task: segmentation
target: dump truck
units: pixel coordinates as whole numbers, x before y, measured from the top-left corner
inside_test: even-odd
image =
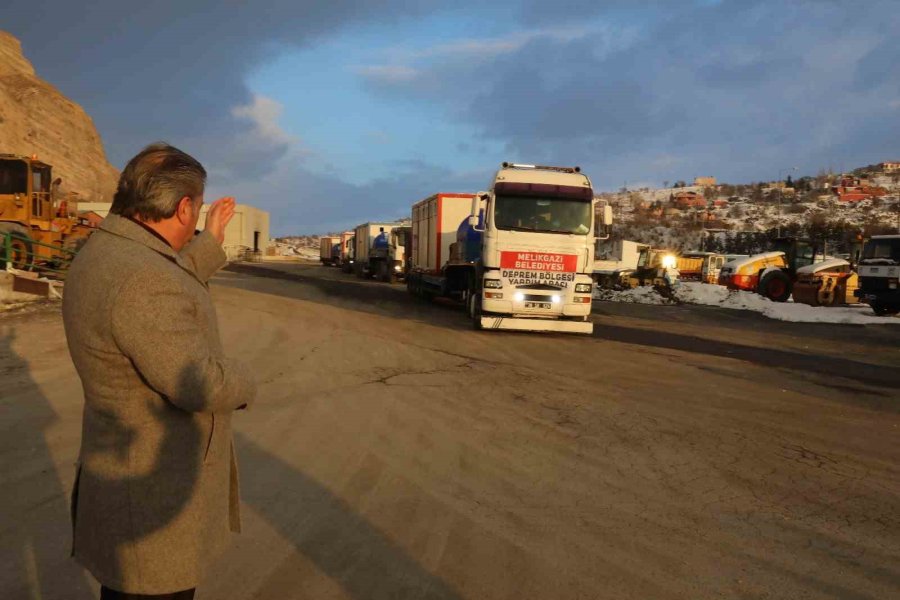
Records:
[[[339,259],[340,247],[341,238],[336,236],[322,236],[320,239],[320,262],[326,266],[335,265]]]
[[[650,245],[628,240],[617,240],[613,241],[600,241],[595,248],[595,257],[592,276],[598,287],[614,289],[628,287],[628,276],[634,272],[642,261],[646,264],[648,252],[652,249]]]
[[[859,287],[855,295],[863,302],[868,303],[877,315],[895,315],[900,313],[900,235],[874,235],[865,245],[858,265]]]
[[[504,163],[495,175],[489,190],[472,194],[435,194],[414,204],[412,210],[412,254],[407,286],[411,294],[427,298],[448,297],[463,302],[475,329],[490,329],[592,333],[594,324],[589,320],[593,287],[592,275],[596,237],[608,238],[608,229],[612,222],[612,209],[604,202],[594,200],[592,181],[577,167],[559,167]]]
[[[711,252],[685,252],[677,256],[676,268],[679,272],[679,278],[684,281],[695,281],[705,283],[713,284],[717,283],[720,272],[726,261],[724,255]]]
[[[390,282],[400,274],[404,260],[405,246],[399,244],[396,236],[390,236],[393,229],[402,225],[396,222],[369,222],[357,226],[354,233],[355,245],[355,257],[354,270],[358,277],[365,278],[374,277],[381,281]]]
[[[50,263],[67,258],[67,252],[58,248],[77,250],[94,230],[85,219],[78,218],[76,198],[72,197],[63,198],[57,192],[61,179],[52,180],[52,166],[39,160],[37,155],[27,156],[0,153],[0,250],[3,266],[10,264],[15,268],[27,270],[39,263]],[[4,242],[7,233],[10,241],[8,253]]]

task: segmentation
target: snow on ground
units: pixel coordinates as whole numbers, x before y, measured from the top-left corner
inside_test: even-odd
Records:
[[[320,259],[320,250],[317,248],[312,248],[298,247],[300,248],[295,248],[295,252],[299,255],[300,258],[308,260],[317,261]]]
[[[867,305],[860,304],[843,307],[816,307],[792,302],[782,303],[773,302],[755,293],[728,289],[723,286],[692,282],[678,282],[673,291],[674,301],[661,296],[654,288],[647,286],[620,291],[597,289],[594,298],[608,301],[650,304],[669,304],[677,302],[757,312],[771,319],[786,321],[812,323],[863,324],[900,324],[900,317],[876,317]]]

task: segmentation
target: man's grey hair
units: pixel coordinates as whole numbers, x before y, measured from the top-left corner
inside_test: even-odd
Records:
[[[146,221],[154,222],[169,218],[175,214],[179,202],[183,197],[188,197],[195,201],[203,194],[206,180],[206,172],[200,162],[184,152],[164,142],[157,142],[148,146],[131,159],[121,174],[110,212],[129,218],[139,218]]]

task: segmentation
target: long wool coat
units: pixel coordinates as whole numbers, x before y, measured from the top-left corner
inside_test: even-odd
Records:
[[[231,412],[254,399],[255,385],[247,367],[224,356],[207,281],[225,262],[224,252],[209,232],[198,235],[180,254],[136,222],[111,214],[85,245],[71,266],[64,291],[63,316],[70,353],[83,385],[84,399],[82,439],[72,500],[73,556],[105,586],[128,593],[163,594],[195,587],[205,567],[240,526],[238,478],[231,429]]]

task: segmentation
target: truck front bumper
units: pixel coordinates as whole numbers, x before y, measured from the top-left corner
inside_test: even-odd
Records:
[[[528,331],[537,332],[556,332],[589,334],[593,333],[593,323],[589,321],[576,321],[552,319],[510,317],[490,315],[481,317],[481,325],[483,329]]]
[[[483,310],[487,312],[520,316],[530,318],[532,314],[536,318],[582,317],[591,314],[592,305],[589,298],[585,302],[579,303],[570,302],[559,305],[550,310],[540,309],[527,309],[524,302],[515,302],[508,300],[502,300],[483,298],[482,302]]]
[[[867,291],[860,289],[858,289],[853,292],[855,296],[865,303],[879,302],[892,304],[896,303],[900,304],[900,290],[896,289],[892,289],[875,291]]]

